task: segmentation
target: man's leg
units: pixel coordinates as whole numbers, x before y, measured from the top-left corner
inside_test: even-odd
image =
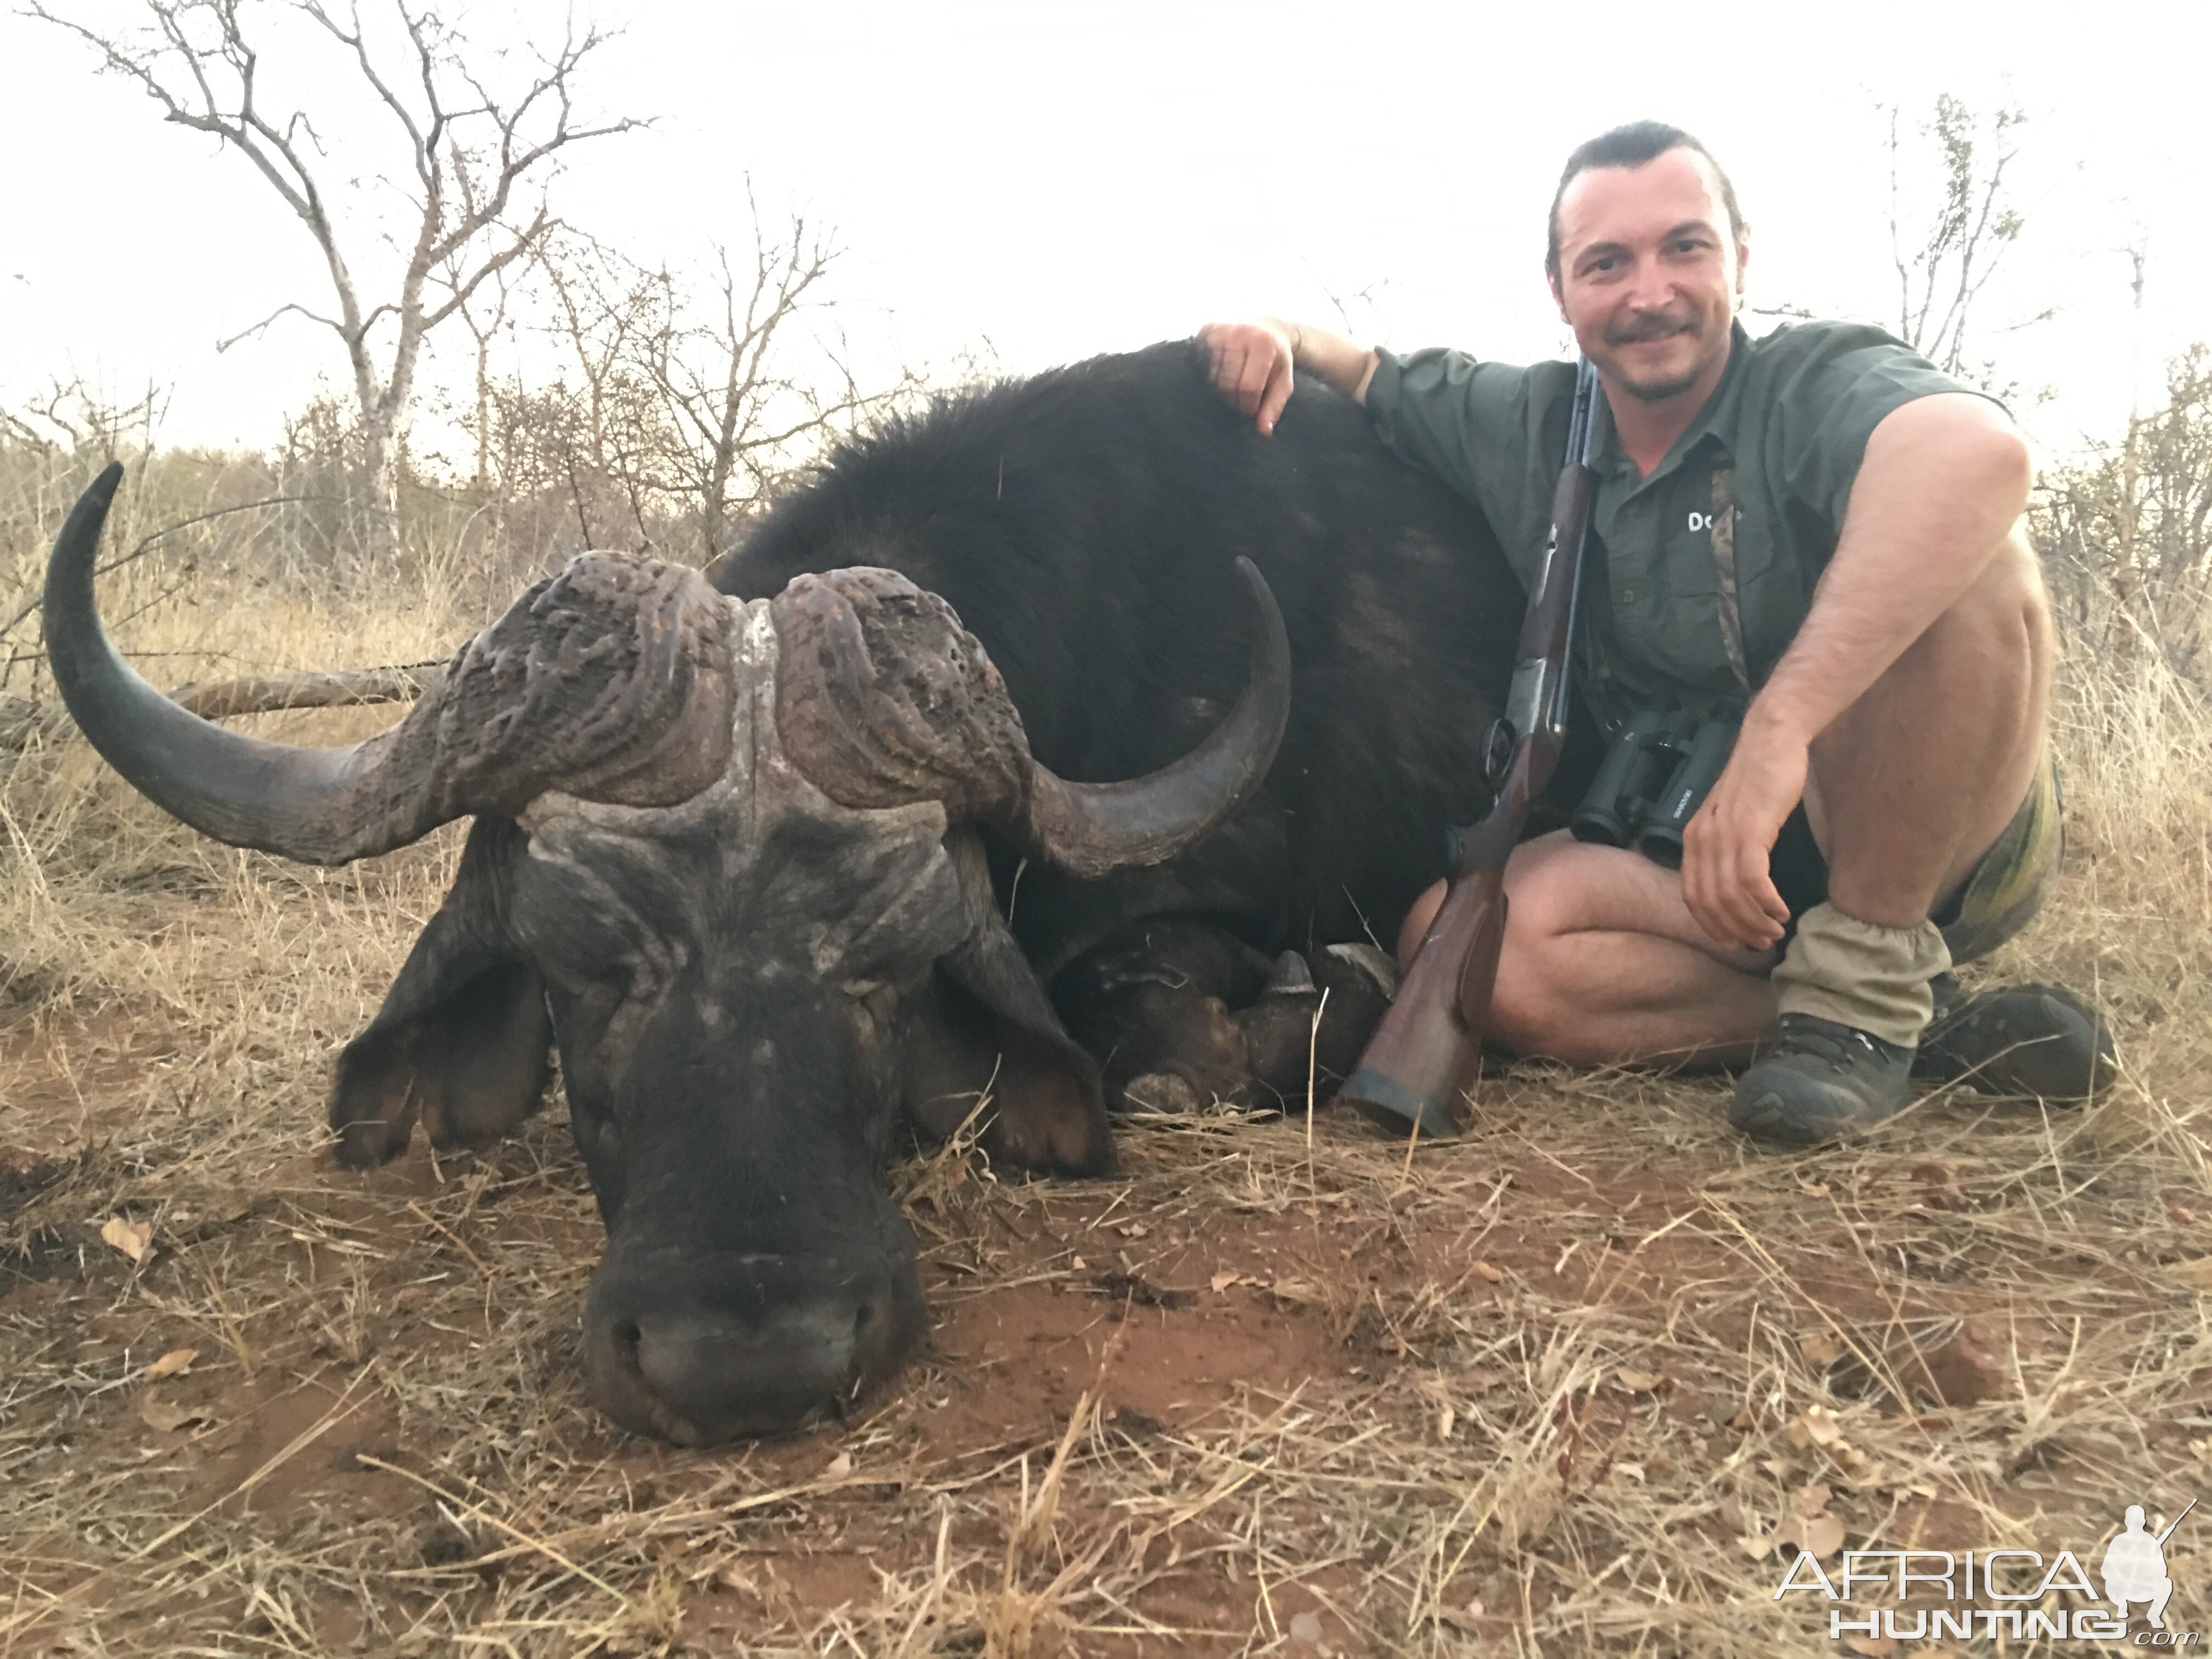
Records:
[[[1830,869],[1830,902],[1847,916],[1883,929],[1917,927],[1941,900],[1961,884],[2010,822],[2027,793],[2043,750],[2053,652],[2047,600],[2031,553],[2017,532],[1978,583],[1932,624],[1881,678],[1813,743],[1806,813]]]
[[[2016,534],[1983,577],[1813,743],[1806,814],[1829,866],[1829,900],[1803,915],[1775,977],[1779,1018],[1776,1046],[1739,1079],[1731,1120],[1753,1134],[1802,1143],[1819,1142],[1878,1122],[1905,1104],[1914,1054],[1933,1006],[1929,982],[1950,961],[1929,912],[1965,883],[2025,801],[2042,755],[2052,648],[2046,604],[2033,560]]]
[[[2154,1594],[2148,1605],[2147,1616],[2149,1623],[2156,1629],[2166,1629],[2163,1613],[2172,1593],[2172,1583],[2170,1577],[2160,1577],[2151,1583]]]
[[[1680,876],[1631,850],[1580,843],[1561,830],[1517,847],[1507,866],[1508,921],[1492,1005],[1489,1037],[1512,1051],[1591,1065],[1661,1059],[1728,1064],[1741,1061],[1774,1023],[1774,997],[1767,978],[1776,955],[1717,945],[1702,933],[1682,902]],[[1417,901],[1401,934],[1399,957],[1408,962],[1443,896],[1441,884]]]
[[[2047,607],[2032,556],[2018,540],[1814,746],[1807,812],[1832,869],[1829,910],[1866,928],[1917,935],[1934,904],[1966,878],[2023,800],[2041,749],[2051,655]],[[1506,872],[1510,907],[1492,1008],[1492,1037],[1511,1049],[1586,1063],[1692,1057],[1735,1064],[1774,1033],[1778,1007],[1771,956],[1717,946],[1687,914],[1678,875],[1626,850],[1578,845],[1560,833],[1518,848]],[[1442,893],[1437,889],[1415,905],[1401,939],[1401,960],[1419,941]]]

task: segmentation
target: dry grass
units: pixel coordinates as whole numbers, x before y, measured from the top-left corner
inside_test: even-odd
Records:
[[[2052,912],[1995,970],[2095,985],[2118,1016],[2126,1076],[2088,1115],[1938,1097],[1876,1143],[1794,1158],[1747,1150],[1720,1122],[1721,1085],[1522,1066],[1485,1084],[1475,1133],[1408,1158],[1344,1120],[1140,1119],[1125,1127],[1126,1179],[1076,1186],[1000,1181],[964,1146],[896,1173],[927,1250],[934,1350],[865,1412],[797,1440],[701,1454],[622,1439],[582,1403],[574,1359],[575,1314],[599,1237],[585,1181],[554,1112],[483,1159],[407,1158],[366,1178],[319,1162],[320,1099],[331,1052],[366,1019],[451,872],[453,834],[375,864],[323,874],[209,845],[164,822],[73,744],[29,753],[0,773],[0,1654],[442,1653],[1670,1655],[1832,1654],[1819,1607],[1772,1599],[1793,1516],[1832,1515],[1852,1545],[2100,1547],[2126,1501],[2169,1512],[2212,1482],[2212,1314],[2207,1158],[2212,836],[2204,710],[2171,686],[2075,668],[2061,722],[2075,839]],[[274,667],[440,655],[465,629],[433,593],[369,617],[246,592],[220,615],[158,607],[125,632],[134,649],[188,652],[209,638]],[[2169,1544],[2179,1627],[2212,1615],[2212,1529],[2189,1524]],[[361,711],[283,717],[276,729],[326,741],[380,723]],[[111,1215],[151,1224],[153,1251],[137,1265],[98,1237]],[[190,1369],[149,1380],[155,1357],[185,1347]],[[233,671],[180,656],[173,679]]]

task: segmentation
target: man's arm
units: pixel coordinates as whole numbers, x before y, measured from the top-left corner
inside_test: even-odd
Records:
[[[1987,570],[2008,542],[2026,505],[2033,471],[2027,444],[2000,407],[1972,393],[1936,393],[1896,407],[1873,428],[1856,476],[1838,544],[1796,638],[1749,708],[1729,765],[1684,836],[1683,896],[1699,925],[1719,943],[1763,948],[1779,940],[1789,915],[1767,873],[1769,851],[1806,787],[1811,744]]]
[[[1361,403],[1379,361],[1376,353],[1328,331],[1272,318],[1250,322],[1208,324],[1197,335],[1209,353],[1212,380],[1221,394],[1243,413],[1255,417],[1260,432],[1270,434],[1292,391],[1294,367],[1316,373]]]

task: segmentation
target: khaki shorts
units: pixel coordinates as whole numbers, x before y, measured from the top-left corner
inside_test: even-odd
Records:
[[[1954,964],[1983,957],[2019,933],[2039,911],[2063,852],[2063,794],[2056,762],[2047,750],[2021,808],[1963,884],[1930,918],[1941,929]],[[1827,871],[1801,805],[1787,821],[1770,858],[1770,875],[1795,919],[1827,898]]]

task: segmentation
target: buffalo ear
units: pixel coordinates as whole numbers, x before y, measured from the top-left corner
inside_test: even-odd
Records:
[[[1116,1163],[1099,1072],[1091,1057],[1068,1036],[1024,956],[996,909],[981,845],[971,834],[955,833],[947,842],[959,874],[969,924],[963,944],[938,961],[926,1006],[912,1027],[905,1054],[909,1115],[925,1132],[942,1139],[956,1130],[986,1091],[992,1103],[981,1140],[994,1159],[1066,1176],[1110,1174]]]
[[[338,1157],[348,1167],[367,1168],[388,1161],[405,1148],[418,1116],[438,1149],[487,1145],[538,1109],[550,1076],[551,1027],[540,978],[505,945],[497,921],[507,860],[525,844],[520,831],[506,820],[479,818],[472,831],[452,890],[421,933],[374,1019],[340,1053],[329,1103],[329,1123],[339,1137]]]

